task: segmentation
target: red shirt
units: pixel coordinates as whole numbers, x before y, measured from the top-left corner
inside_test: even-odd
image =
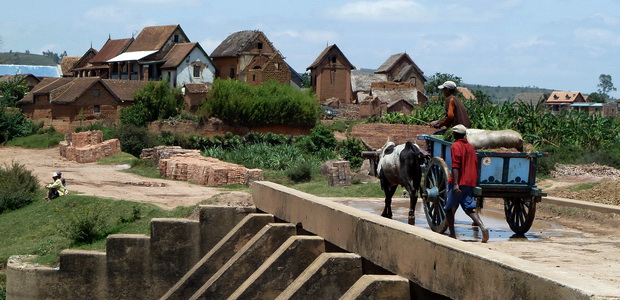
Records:
[[[460,172],[458,185],[475,187],[477,183],[478,171],[477,172],[478,160],[474,147],[465,139],[459,139],[451,145],[451,154],[452,162],[451,167],[459,169]],[[449,183],[453,183],[452,173],[449,179]]]

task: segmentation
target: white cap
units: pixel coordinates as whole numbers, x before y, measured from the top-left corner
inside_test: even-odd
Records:
[[[466,127],[464,125],[460,124],[457,125],[453,127],[453,132],[455,132],[461,134],[466,134]]]
[[[438,86],[439,89],[445,89],[443,88],[452,89],[456,89],[457,86],[455,82],[451,81],[447,81],[442,84],[443,85]]]

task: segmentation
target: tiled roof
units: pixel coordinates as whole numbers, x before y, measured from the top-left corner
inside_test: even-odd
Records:
[[[71,75],[72,75],[71,71],[75,65],[81,58],[82,57],[74,56],[64,56],[61,60],[60,66],[61,64],[62,75],[66,76]]]
[[[210,83],[187,83],[183,86],[185,86],[185,92],[191,94],[207,94],[210,86]]]
[[[527,103],[535,105],[539,103],[540,102],[544,102],[547,98],[547,96],[543,93],[520,93],[515,96],[513,101],[516,103],[521,102]]]
[[[178,43],[173,46],[163,59],[166,62],[162,65],[161,69],[170,68],[175,68],[182,63],[183,59],[189,55],[192,50],[196,47],[197,43]]]
[[[145,27],[139,34],[127,49],[126,52],[145,51],[158,51],[162,49],[162,48],[177,28],[181,28],[178,24],[176,25],[171,25],[155,26]]]
[[[475,100],[475,96],[474,95],[468,88],[462,87],[457,87],[458,92],[460,92],[466,100]]]
[[[407,53],[399,53],[390,56],[374,73],[387,73],[390,69],[394,68],[396,63],[402,58],[406,59],[416,71],[423,75],[424,73],[410,57]],[[409,71],[410,73],[410,68],[404,68],[396,77],[401,80]]]
[[[339,48],[334,44],[325,48],[321,53],[315,60],[306,70],[308,70],[317,67],[329,52],[333,49],[337,51],[344,58],[345,62],[346,63],[351,66],[351,69],[354,69],[354,67],[349,61]]]
[[[258,35],[263,33],[259,31],[249,30],[242,31],[236,32],[230,35],[212,52],[211,57],[234,57],[238,55],[247,45],[249,43],[255,40]]]
[[[554,91],[552,93],[547,100],[547,102],[573,102],[579,99],[579,95],[584,101],[585,99],[581,94],[580,92],[570,92]]]
[[[33,103],[34,95],[50,94],[50,103],[57,104],[63,104],[75,102],[81,96],[90,88],[94,85],[99,82],[114,95],[120,101],[133,101],[133,97],[136,91],[146,86],[149,82],[145,81],[131,80],[121,80],[103,79],[96,77],[82,77],[78,78],[46,78],[21,100],[19,102],[20,104]]]
[[[49,93],[53,90],[71,81],[75,78],[64,78],[43,78],[40,83],[35,86],[25,97],[21,99],[18,103],[34,103],[34,94],[44,94]]]
[[[50,93],[50,102],[56,104],[62,104],[75,102],[83,93],[101,79],[97,77],[82,77],[80,78],[75,78],[69,82],[52,90]]]
[[[133,97],[136,92],[141,89],[145,87],[148,83],[148,81],[132,80],[102,79],[103,84],[108,87],[109,90],[118,97],[119,100],[124,101],[133,101]]]
[[[103,64],[108,60],[118,55],[122,52],[133,42],[134,38],[128,38],[126,39],[115,39],[117,40],[108,39],[100,50],[90,61],[93,64]]]
[[[372,82],[378,82],[387,81],[387,76],[384,74],[372,74],[368,73],[352,72],[351,75],[351,86],[353,92],[370,92]]]

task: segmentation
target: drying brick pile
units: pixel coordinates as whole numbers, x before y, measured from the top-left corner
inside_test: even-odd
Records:
[[[187,181],[209,186],[221,186],[233,184],[243,184],[247,185],[257,180],[263,180],[263,170],[257,169],[248,169],[240,165],[224,162],[214,158],[201,156],[198,152],[191,152],[189,153],[176,154],[168,158],[163,158],[159,160],[158,168],[161,176],[164,177],[178,180]]]
[[[95,162],[102,158],[111,156],[121,152],[120,145],[120,141],[117,139],[112,139],[103,141],[103,133],[100,131],[86,131],[88,132],[72,133],[70,136],[70,140],[60,142],[60,155],[68,160],[75,161],[79,163],[84,163]]]
[[[328,186],[350,186],[351,182],[352,174],[349,161],[334,161],[332,165],[327,168],[328,180]]]
[[[200,150],[190,149],[184,149],[179,146],[159,146],[152,148],[147,148],[143,149],[140,155],[140,159],[151,159],[158,166],[161,159],[167,159],[177,154],[195,153],[200,154]]]

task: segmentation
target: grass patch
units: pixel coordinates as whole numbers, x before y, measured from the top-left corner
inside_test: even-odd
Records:
[[[593,188],[599,184],[600,183],[580,183],[582,184],[577,184],[569,187],[568,190],[568,191],[572,192],[576,192],[586,190]]]
[[[0,269],[4,267],[9,257],[13,255],[23,255],[30,254],[39,255],[37,262],[46,265],[57,265],[60,251],[67,248],[82,249],[105,249],[105,236],[90,243],[76,243],[68,233],[77,226],[75,220],[82,218],[88,219],[88,215],[94,212],[101,212],[99,216],[104,234],[118,233],[135,234],[149,234],[151,218],[175,218],[188,216],[195,207],[181,207],[174,210],[165,210],[153,205],[121,200],[114,200],[82,195],[68,195],[56,199],[51,202],[39,200],[21,209],[0,214],[0,259]],[[40,194],[37,199],[43,198],[43,190]],[[75,232],[80,232],[78,228]]]
[[[58,145],[60,142],[64,140],[64,136],[60,133],[54,131],[49,133],[41,134],[37,134],[24,137],[19,137],[11,140],[6,143],[7,146],[16,146],[28,148],[38,148],[40,149],[53,147]]]
[[[132,155],[128,153],[121,152],[121,153],[108,157],[103,158],[98,161],[97,160],[97,164],[106,165],[120,165],[127,164],[131,165],[134,161],[139,160],[139,159]]]
[[[159,171],[156,164],[152,160],[148,159],[138,159],[131,161],[130,166],[131,164],[131,169],[121,170],[124,172],[136,174],[144,177],[153,178],[161,178]]]

